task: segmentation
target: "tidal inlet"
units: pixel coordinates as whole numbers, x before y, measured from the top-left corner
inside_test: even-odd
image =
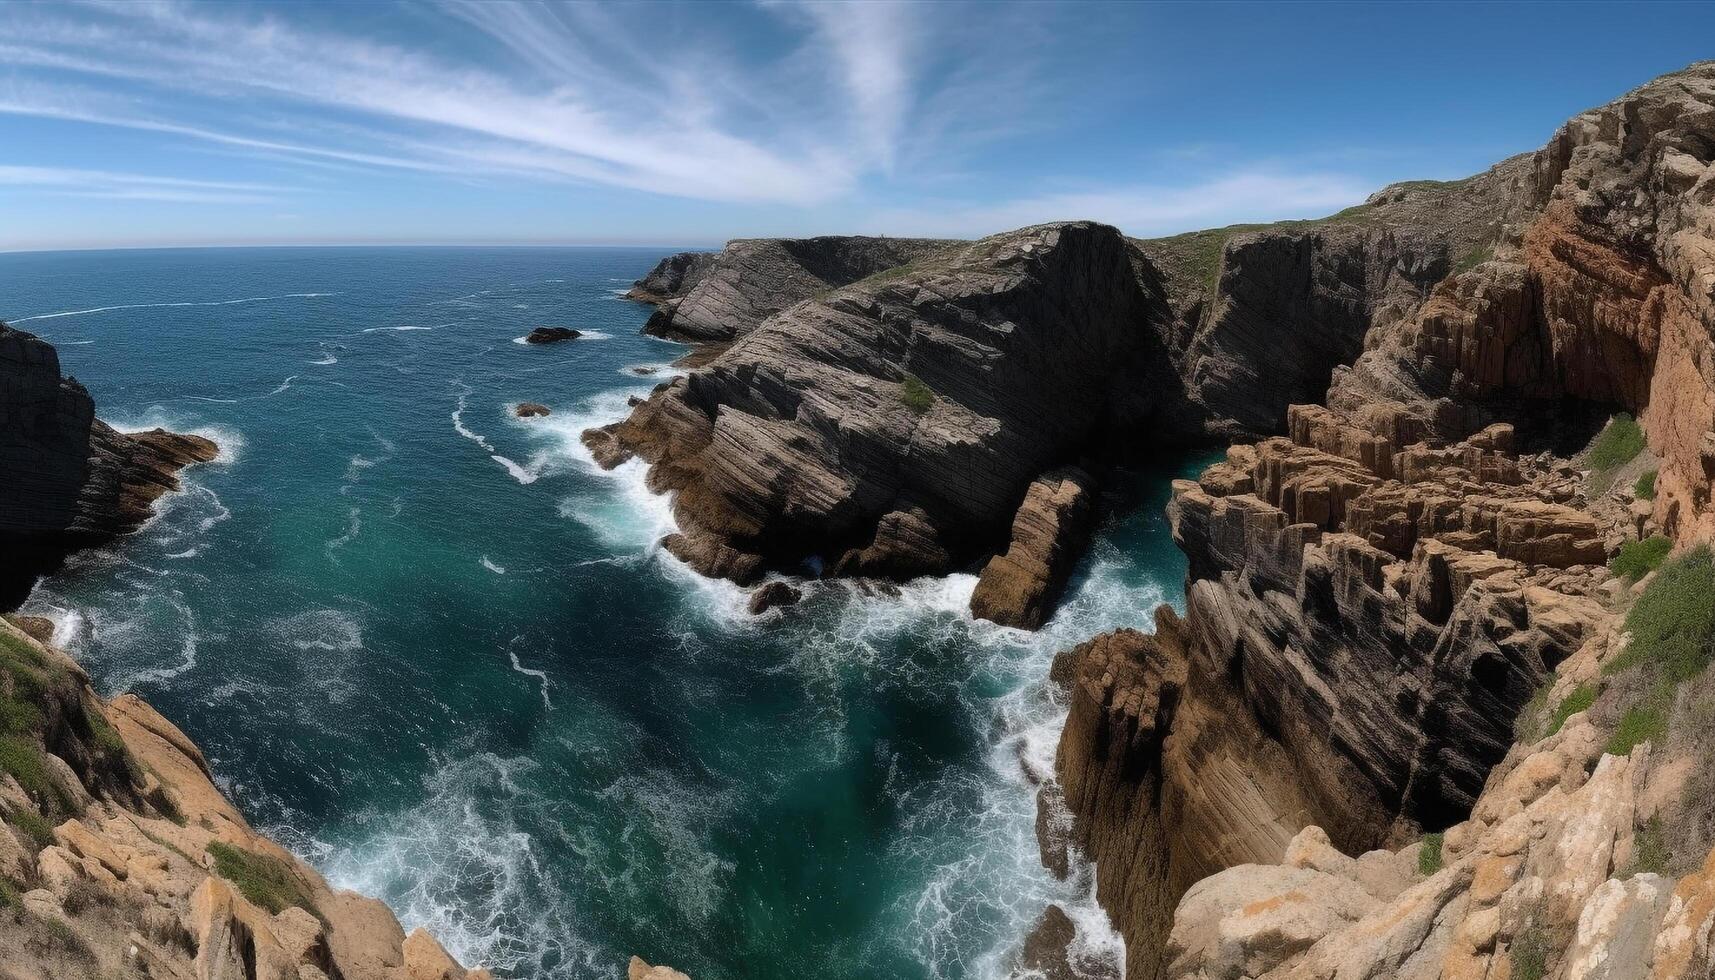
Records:
[[[0,102],[0,900],[2,980],[1672,980],[1715,977],[1715,291],[1715,62],[1698,60],[1715,16],[1697,7],[854,3],[293,5],[192,3],[0,6],[7,74]]]

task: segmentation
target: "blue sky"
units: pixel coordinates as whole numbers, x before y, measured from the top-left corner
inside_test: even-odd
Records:
[[[545,5],[454,1],[429,4],[0,4],[0,249],[213,244],[423,242],[713,244],[734,236],[863,233],[975,236],[1052,218],[1096,218],[1146,236],[1242,221],[1330,214],[1394,179],[1461,177],[1544,142],[1564,118],[1714,52],[1715,5],[1140,4],[664,3]]]

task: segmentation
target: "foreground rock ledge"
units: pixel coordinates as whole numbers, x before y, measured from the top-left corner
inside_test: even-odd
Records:
[[[49,632],[43,620],[0,618],[0,675],[11,685],[27,670],[38,684],[41,722],[14,736],[10,757],[36,760],[26,779],[0,775],[0,882],[21,898],[18,914],[0,917],[0,939],[7,975],[29,980],[59,980],[87,976],[141,976],[190,980],[490,980],[487,969],[465,970],[423,929],[407,935],[383,902],[331,888],[319,874],[252,828],[213,783],[205,758],[185,735],[140,698],[127,694],[106,703],[96,696],[81,669],[68,656],[34,638]]]

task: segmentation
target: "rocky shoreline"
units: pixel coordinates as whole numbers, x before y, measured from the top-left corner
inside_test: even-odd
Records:
[[[663,544],[697,571],[749,584],[770,573],[894,578],[983,569],[973,612],[1012,626],[1039,626],[1085,537],[1085,503],[1106,462],[1175,442],[1234,441],[1226,460],[1175,487],[1168,517],[1190,564],[1185,617],[1158,610],[1154,634],[1120,630],[1061,654],[1053,670],[1071,705],[1039,826],[1045,864],[1063,873],[1071,848],[1096,862],[1100,901],[1126,939],[1128,977],[1690,977],[1715,972],[1715,830],[1697,774],[1710,770],[1707,593],[1681,583],[1705,574],[1715,519],[1715,219],[1706,190],[1715,184],[1715,63],[1676,72],[1567,123],[1544,148],[1462,181],[1404,183],[1330,218],[1133,241],[1091,222],[1045,225],[932,251],[823,293],[782,293],[719,332],[737,342],[586,440],[604,466],[642,458],[654,490],[673,493],[680,530]],[[671,307],[723,273],[726,254],[668,260],[640,297]],[[1638,478],[1638,490],[1615,482],[1608,445],[1632,439]],[[1041,964],[1064,923],[1051,909],[1027,947]],[[730,261],[763,285],[756,244],[747,242]],[[1702,649],[1661,667],[1658,645]]]
[[[9,730],[0,740],[0,948],[7,949],[6,975],[24,980],[117,976],[190,980],[489,980],[488,970],[465,970],[422,928],[407,934],[383,902],[331,887],[316,871],[251,827],[219,790],[200,751],[180,730],[134,694],[103,701],[77,663],[47,642],[52,624],[36,617],[0,618],[0,671]]]

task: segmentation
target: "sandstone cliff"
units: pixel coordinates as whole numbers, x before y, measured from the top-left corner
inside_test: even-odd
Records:
[[[9,558],[0,569],[0,608],[12,608],[28,591],[35,576],[53,568],[66,553],[101,542],[139,526],[148,517],[152,501],[178,486],[175,471],[188,464],[214,459],[218,448],[206,439],[157,430],[133,434],[120,433],[94,417],[94,404],[87,390],[73,378],[62,377],[55,348],[32,335],[0,324],[0,544]]]
[[[0,973],[17,980],[68,980],[79,977],[141,977],[188,980],[487,980],[488,970],[465,970],[421,929],[407,934],[382,902],[331,888],[315,871],[251,828],[215,786],[202,754],[178,729],[133,694],[102,702],[77,664],[43,641],[50,626],[43,620],[0,618],[0,807],[0,948],[7,952]]]
[[[1713,256],[1705,194],[1715,140],[1715,65],[1704,64],[1664,78],[1569,123],[1541,152],[1496,167],[1493,220],[1471,256],[1396,279],[1405,285],[1355,328],[1297,275],[1253,287],[1245,253],[1284,254],[1317,267],[1319,244],[1282,229],[1227,240],[1216,301],[1187,332],[1192,396],[1211,406],[1257,379],[1197,369],[1197,352],[1299,329],[1308,315],[1318,352],[1364,350],[1349,368],[1334,361],[1324,403],[1281,406],[1287,436],[1237,448],[1197,481],[1177,483],[1169,515],[1190,564],[1185,620],[1163,613],[1154,636],[1116,633],[1063,655],[1072,708],[1059,751],[1060,785],[1044,795],[1044,852],[1051,868],[1070,844],[1097,860],[1101,899],[1127,936],[1129,977],[1667,977],[1711,975],[1709,856],[1715,846],[1704,785],[1686,779],[1711,764],[1703,671],[1715,634],[1706,589],[1664,582],[1681,605],[1650,643],[1704,654],[1626,653],[1654,586],[1633,588],[1603,567],[1615,547],[1659,530],[1687,547],[1710,538],[1709,485],[1715,470]],[[1634,410],[1660,467],[1654,505],[1628,510],[1571,454],[1615,408]],[[1261,385],[1260,414],[1229,413],[1242,430],[1267,431],[1274,406],[1309,376],[1289,369],[1286,385]],[[1408,840],[1446,830],[1419,874]],[[1229,308],[1269,309],[1275,312],[1232,320]],[[1050,814],[1068,808],[1070,837]],[[1636,601],[1623,633],[1617,617]]]

